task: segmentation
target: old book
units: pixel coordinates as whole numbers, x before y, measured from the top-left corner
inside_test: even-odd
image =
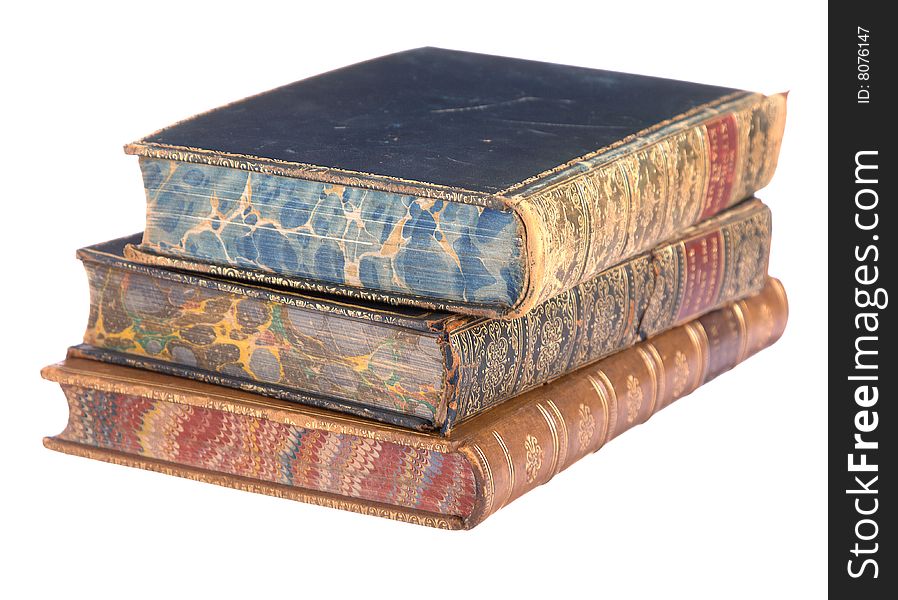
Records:
[[[608,268],[642,252],[743,199],[767,184],[775,168],[785,120],[785,98],[693,83],[430,48],[394,54],[300,81],[188,119],[126,146],[126,152],[139,155],[148,206],[141,258],[188,259],[188,265],[249,280],[276,278],[280,285],[490,317],[517,317]]]
[[[725,303],[758,291],[765,283],[770,242],[770,212],[760,201],[754,200],[727,211],[686,232],[684,237],[638,256],[545,302],[518,319],[500,320],[285,291],[150,266],[121,257],[127,238],[78,251],[91,283],[91,312],[80,356],[177,375],[357,415],[418,430],[450,430],[453,425],[518,394]]]
[[[469,528],[622,433],[779,338],[787,320],[786,298],[779,282],[771,279],[760,294],[713,312],[514,399],[459,426],[450,436],[424,434],[194,381],[74,357],[42,370],[43,377],[60,383],[71,407],[68,425],[59,436],[44,439],[46,447],[63,452],[322,505],[449,529]]]

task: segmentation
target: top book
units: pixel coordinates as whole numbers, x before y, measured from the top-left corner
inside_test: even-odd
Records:
[[[492,317],[513,317],[740,201],[768,183],[775,168],[785,122],[785,95],[770,96],[695,83],[424,47],[389,55],[296,82],[193,117],[125,146],[128,153],[139,155],[148,201],[146,228],[140,249],[148,260],[269,284]]]

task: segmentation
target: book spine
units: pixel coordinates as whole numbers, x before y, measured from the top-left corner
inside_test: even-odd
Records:
[[[723,224],[699,227],[685,237],[608,270],[594,278],[548,300],[518,319],[481,321],[450,333],[451,356],[447,360],[454,378],[448,390],[446,431],[457,423],[518,394],[634,344],[643,339],[734,300],[759,291],[765,284],[771,236],[770,210],[755,199],[721,217]]]
[[[505,318],[520,316],[543,301],[569,289],[630,256],[643,252],[688,226],[713,216],[768,184],[775,170],[785,122],[785,95],[764,96],[753,94],[705,109],[672,124],[668,124],[592,156],[581,157],[556,174],[543,176],[537,182],[515,191],[512,200],[523,221],[526,234],[528,282],[521,297]]]
[[[547,482],[556,474],[630,428],[645,421],[658,411],[776,341],[784,331],[788,310],[785,292],[778,280],[770,279],[760,294],[713,312],[637,345],[633,349],[616,354],[553,385],[529,393],[516,411],[504,413],[489,426],[481,426],[468,435],[460,449],[473,464],[478,487],[478,503],[464,525],[472,527],[491,514],[537,486]]]

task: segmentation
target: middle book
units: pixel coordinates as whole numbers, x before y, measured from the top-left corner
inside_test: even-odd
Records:
[[[83,344],[71,350],[74,355],[185,377],[365,417],[407,428],[448,432],[452,426],[503,401],[731,301],[759,291],[765,283],[770,243],[770,211],[754,198],[684,232],[680,238],[627,261],[543,303],[518,319],[500,320],[343,299],[258,286],[144,264],[126,258],[129,244],[140,242],[139,234],[79,250],[89,278],[92,306]]]

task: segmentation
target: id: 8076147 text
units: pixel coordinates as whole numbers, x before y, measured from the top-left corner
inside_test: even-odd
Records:
[[[857,102],[860,104],[869,104],[871,97],[871,88],[870,83],[871,79],[870,60],[870,30],[857,26],[858,47],[857,54],[857,79],[858,83],[857,96]]]

